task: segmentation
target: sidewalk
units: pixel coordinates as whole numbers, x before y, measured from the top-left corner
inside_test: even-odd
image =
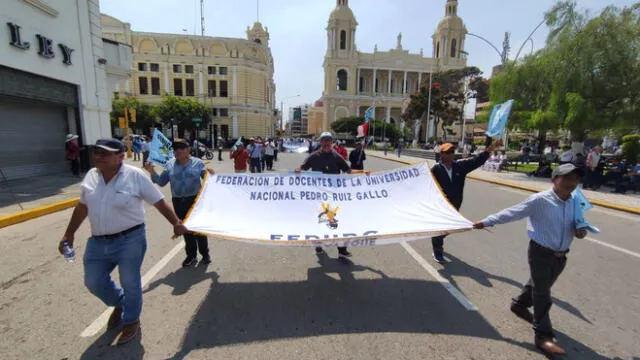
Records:
[[[530,177],[523,173],[515,172],[490,172],[478,169],[469,174],[469,178],[479,180],[503,184],[507,186],[523,188],[528,188],[539,191],[545,190],[550,187],[550,180]],[[609,187],[604,190],[597,191],[589,190],[582,190],[588,199],[596,204],[599,202],[611,204],[623,208],[631,208],[636,213],[640,213],[640,194],[626,193],[628,194],[619,194],[611,193]],[[388,152],[386,158],[383,151],[366,150],[366,154],[394,161],[400,161],[408,163],[414,163],[427,162],[431,168],[435,163],[433,160],[428,160],[421,158],[401,155],[399,159],[395,153]]]
[[[66,173],[52,175],[4,182],[0,182],[0,229],[4,226],[2,220],[7,217],[26,212],[42,209],[43,214],[51,213],[75,206],[75,202],[71,201],[80,197],[80,185],[83,177],[75,177]],[[129,159],[125,159],[125,163],[139,167],[141,167],[141,162]],[[31,214],[26,216],[29,218],[35,217]],[[210,162],[205,159],[205,163]]]

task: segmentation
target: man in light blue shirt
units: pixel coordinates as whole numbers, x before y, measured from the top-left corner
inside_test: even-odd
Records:
[[[530,278],[519,296],[512,299],[511,311],[519,317],[533,324],[535,345],[548,356],[562,355],[566,352],[555,343],[549,312],[552,303],[550,289],[565,267],[568,253],[574,237],[581,239],[586,236],[586,229],[576,229],[574,218],[575,201],[572,194],[584,175],[584,170],[570,163],[558,166],[552,175],[553,189],[534,194],[519,204],[489,216],[473,225],[477,229],[508,223],[528,217],[527,232],[530,242],[528,252],[528,259],[530,270]],[[533,315],[528,311],[533,306]]]
[[[170,183],[173,207],[177,215],[181,220],[185,219],[189,211],[194,204],[202,185],[201,180],[205,175],[205,165],[201,159],[190,156],[191,148],[186,140],[182,139],[175,139],[172,145],[174,152],[174,157],[167,162],[166,167],[160,174],[157,173],[150,162],[145,163],[145,168],[151,175],[152,182],[160,186],[164,186],[168,183]],[[194,266],[197,262],[197,252],[199,251],[202,257],[201,264],[206,265],[211,263],[208,245],[208,240],[206,236],[188,232],[184,234],[186,257],[182,264],[183,267]],[[214,173],[212,169],[206,169],[210,174]]]

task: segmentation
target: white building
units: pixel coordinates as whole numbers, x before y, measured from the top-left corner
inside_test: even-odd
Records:
[[[0,55],[0,141],[3,145],[0,151],[0,181],[60,172],[69,171],[65,155],[65,137],[67,133],[79,134],[81,146],[91,144],[100,138],[111,137],[109,114],[111,107],[107,86],[106,65],[118,67],[114,58],[111,65],[104,55],[98,0],[3,0],[0,18],[5,25],[0,31],[5,41],[1,46]],[[126,55],[120,57],[120,47],[116,43],[118,60],[126,59]],[[86,166],[88,158],[86,150],[82,159]],[[127,76],[125,71],[118,76]]]

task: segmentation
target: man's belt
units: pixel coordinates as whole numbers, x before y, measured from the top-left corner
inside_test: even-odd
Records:
[[[570,251],[568,250],[560,251],[556,251],[548,248],[539,244],[535,241],[531,239],[531,243],[538,248],[543,250],[548,253],[560,258],[566,257],[566,254]]]
[[[119,232],[111,234],[94,236],[97,237],[101,237],[107,239],[112,239],[123,236],[125,235],[141,228],[144,226],[144,223],[137,225]]]

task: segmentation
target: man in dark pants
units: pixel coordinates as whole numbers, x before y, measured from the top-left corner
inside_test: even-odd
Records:
[[[205,165],[201,159],[190,156],[191,148],[186,140],[182,139],[173,140],[174,158],[168,161],[164,170],[159,175],[155,170],[153,166],[150,162],[145,163],[145,168],[151,175],[152,182],[164,187],[170,182],[172,195],[172,201],[175,213],[182,220],[185,218],[189,210],[194,203],[202,185],[201,180],[205,175],[205,170],[212,174],[215,172],[211,169],[205,169]],[[197,262],[197,252],[199,251],[202,257],[202,264],[206,265],[211,263],[211,259],[209,254],[208,241],[206,236],[189,233],[184,234],[186,257],[182,264],[183,267],[194,266]]]
[[[360,173],[368,173],[368,171],[358,170],[352,170],[345,160],[333,149],[333,135],[329,132],[323,132],[320,137],[320,149],[315,151],[308,156],[300,167],[300,168],[295,169],[295,173],[299,173],[303,170],[310,170],[320,172],[324,174],[330,174],[351,173],[355,174]],[[347,247],[338,247],[339,257],[349,257],[352,255],[347,249]],[[322,247],[316,247],[316,254],[321,255],[325,253]]]
[[[443,144],[440,148],[440,161],[432,167],[431,172],[438,183],[448,201],[459,211],[463,200],[463,194],[465,181],[467,174],[482,166],[487,160],[492,152],[498,147],[503,144],[500,139],[487,147],[484,152],[474,157],[455,161],[455,145],[448,143]],[[433,257],[436,262],[444,264],[443,247],[445,235],[432,238]]]
[[[535,194],[519,204],[489,216],[483,220],[474,224],[476,229],[512,222],[528,217],[527,234],[530,239],[528,251],[528,260],[530,271],[530,278],[518,297],[512,299],[511,310],[515,315],[532,324],[535,333],[534,344],[549,357],[565,354],[564,350],[556,344],[549,315],[549,311],[552,305],[550,289],[565,268],[568,253],[574,236],[582,240],[586,235],[586,228],[576,229],[574,196],[572,194],[584,175],[584,169],[569,163],[558,166],[552,175],[553,188],[548,190]],[[533,306],[533,315],[528,311]]]

